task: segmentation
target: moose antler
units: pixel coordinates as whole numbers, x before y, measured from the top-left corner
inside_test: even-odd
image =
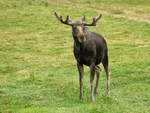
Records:
[[[101,18],[102,14],[99,14],[97,17],[93,18],[93,19],[92,23],[88,24],[89,23],[84,23],[84,26],[96,26],[96,22]]]
[[[59,21],[64,24],[68,25],[72,25],[72,22],[70,18],[68,17],[70,16],[67,16],[65,22],[62,18],[62,16],[58,16],[58,15],[55,11],[54,14]]]

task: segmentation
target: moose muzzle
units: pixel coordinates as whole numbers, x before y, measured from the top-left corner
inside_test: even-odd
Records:
[[[86,41],[85,34],[83,30],[83,28],[78,26],[77,28],[78,30],[77,37],[79,42],[82,43],[85,41]]]

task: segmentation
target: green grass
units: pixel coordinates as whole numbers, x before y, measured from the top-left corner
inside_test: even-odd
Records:
[[[78,0],[80,1],[72,0],[12,0],[0,0],[0,78],[0,112],[5,113],[100,113],[123,113],[121,112],[128,113],[148,113],[150,110],[150,59],[150,43],[149,39],[150,35],[150,1],[148,0],[106,0]],[[70,27],[61,24],[54,15],[54,11],[56,11],[64,17],[70,15],[73,20],[79,20],[82,14],[86,14],[86,21],[90,22],[92,18],[100,12],[104,15],[98,23],[96,27],[89,27],[89,30],[102,34],[108,42],[109,53],[111,76],[111,92],[110,96],[105,95],[106,89],[106,79],[104,70],[102,66],[102,72],[99,87],[99,93],[95,97],[95,102],[91,103],[90,98],[89,68],[85,67],[83,102],[79,100],[79,92],[78,73],[75,59],[73,55],[73,40]]]

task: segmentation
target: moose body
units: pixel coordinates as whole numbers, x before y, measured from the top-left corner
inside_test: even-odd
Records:
[[[96,65],[100,64],[100,62],[105,58],[103,57],[107,57],[107,47],[106,42],[102,36],[96,33],[92,32],[91,32],[87,30],[85,33],[85,35],[86,41],[83,43],[79,43],[79,42],[75,40],[74,42],[74,54],[76,59],[78,63],[83,64],[89,66],[93,63]],[[75,38],[75,37],[73,34],[74,40]]]
[[[101,13],[98,17],[94,18],[93,17],[93,22],[89,24],[82,22],[85,20],[85,16],[82,16],[82,20],[78,22],[72,22],[69,18],[69,16],[68,15],[65,21],[63,21],[62,16],[58,16],[56,12],[55,11],[55,15],[57,18],[59,20],[64,24],[72,26],[72,33],[74,40],[74,55],[76,59],[79,73],[80,94],[80,99],[82,99],[83,98],[82,93],[83,93],[82,89],[83,85],[83,78],[84,70],[83,65],[86,65],[90,67],[90,77],[91,95],[91,101],[94,101],[94,94],[98,93],[97,92],[100,75],[101,69],[98,65],[102,62],[103,65],[106,72],[107,82],[107,92],[105,93],[109,94],[110,86],[110,77],[108,61],[108,53],[107,44],[103,36],[94,32],[89,31],[87,27],[84,26],[95,26],[97,21],[100,19],[101,15]],[[97,76],[95,89],[93,91],[93,84],[94,78],[95,72]]]

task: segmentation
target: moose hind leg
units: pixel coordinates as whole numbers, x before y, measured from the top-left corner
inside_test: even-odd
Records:
[[[108,60],[108,56],[106,54],[106,56],[103,61],[104,62],[102,62],[106,73],[107,83],[107,89],[106,94],[109,95],[110,93],[110,74]]]
[[[95,70],[97,78],[96,76],[96,85],[94,90],[94,94],[97,94],[98,87],[100,76],[101,68],[99,66],[95,66]]]

